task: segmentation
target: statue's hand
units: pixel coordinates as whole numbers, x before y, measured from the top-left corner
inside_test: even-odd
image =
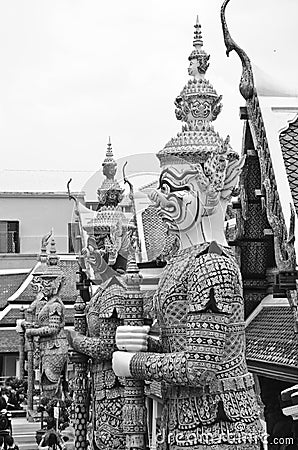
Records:
[[[73,348],[73,343],[75,336],[77,333],[76,331],[67,329],[64,329],[64,332],[68,341],[68,342]]]
[[[33,328],[35,326],[34,323],[27,321],[24,319],[22,319],[22,327],[26,328],[24,329]]]
[[[114,373],[119,377],[131,377],[130,366],[130,362],[132,358],[134,355],[134,353],[130,353],[119,351],[117,351],[113,353],[112,366]]]
[[[132,352],[147,351],[148,347],[148,335],[150,328],[149,326],[118,326],[116,332],[116,344],[118,349],[127,351]]]
[[[19,333],[24,332],[25,328],[25,319],[17,319],[16,324],[16,331]]]

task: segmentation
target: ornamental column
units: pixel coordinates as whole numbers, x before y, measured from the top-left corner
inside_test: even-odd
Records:
[[[28,381],[27,400],[27,418],[29,412],[33,411],[33,403],[34,381],[34,345],[33,338],[32,336],[28,336],[27,341],[28,345],[27,360],[28,367],[27,372],[28,370]]]
[[[123,430],[126,435],[126,450],[145,450],[146,415],[144,388],[144,381],[136,380],[132,378],[125,378],[125,385],[124,393],[125,401],[125,405],[123,411]],[[143,297],[140,289],[141,277],[134,255],[130,257],[125,278],[127,286],[127,291],[125,309],[125,316],[124,325],[143,326]]]
[[[72,358],[75,368],[74,398],[75,404],[75,450],[84,450],[88,447],[86,443],[87,439],[88,407],[87,409],[88,383],[87,377],[88,367],[88,358],[84,355],[74,352]],[[86,331],[87,327],[85,313],[85,303],[80,296],[78,296],[74,305],[75,312],[74,321],[74,330],[86,336]]]
[[[25,353],[25,330],[22,324],[24,320],[24,309],[23,304],[20,309],[21,313],[21,319],[17,319],[16,324],[16,330],[19,335],[19,377],[22,381],[24,378],[24,373]]]

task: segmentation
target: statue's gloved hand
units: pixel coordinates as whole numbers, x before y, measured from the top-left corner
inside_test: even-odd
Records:
[[[118,326],[116,332],[116,345],[119,350],[124,350],[128,352],[132,352],[147,351],[148,347],[148,335],[150,328],[149,326]]]
[[[24,319],[20,319],[22,320],[22,322],[21,326],[25,329],[31,328],[35,327],[35,324]]]
[[[112,367],[114,372],[116,376],[121,377],[131,377],[130,366],[130,362],[135,353],[131,353],[119,351],[117,351],[113,353],[112,363]]]
[[[19,333],[24,332],[25,328],[25,319],[17,319],[16,324],[16,331]]]

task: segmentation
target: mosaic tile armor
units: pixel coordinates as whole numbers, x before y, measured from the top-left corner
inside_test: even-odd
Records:
[[[208,244],[204,243],[178,253],[170,262],[160,282],[159,288],[155,296],[156,315],[161,329],[161,353],[138,353],[132,358],[130,368],[134,377],[140,379],[162,381],[164,404],[158,450],[175,450],[186,448],[200,450],[205,448],[204,444],[209,444],[207,448],[227,448],[232,449],[259,448],[257,443],[259,434],[258,419],[259,410],[254,392],[252,375],[248,373],[245,358],[244,312],[240,272],[230,249],[222,248],[223,254],[208,253]]]
[[[179,240],[179,250],[169,261],[160,280],[154,300],[156,317],[161,331],[160,347],[149,350],[128,355],[120,344],[124,342],[131,345],[131,337],[122,329],[117,330],[119,351],[114,355],[114,370],[119,375],[130,373],[135,379],[162,382],[163,404],[160,431],[157,437],[157,450],[216,450],[259,450],[262,432],[259,420],[259,407],[257,403],[252,375],[248,373],[245,357],[245,325],[241,275],[232,250],[228,248],[224,232],[227,206],[231,198],[235,194],[244,160],[231,148],[228,136],[224,141],[215,131],[211,122],[215,120],[221,109],[221,98],[205,77],[205,73],[209,65],[209,55],[202,49],[203,43],[200,24],[197,19],[193,43],[194,49],[189,58],[190,64],[188,72],[191,78],[175,101],[177,119],[183,122],[182,132],[170,140],[157,155],[161,166],[158,188],[150,192],[150,197],[171,234]]]
[[[55,242],[52,238],[50,254],[48,257],[46,249],[51,234],[43,238],[45,239],[42,243],[42,252],[40,256],[41,263],[31,282],[33,290],[37,293],[35,299],[28,309],[27,314],[28,321],[26,327],[26,337],[30,340],[34,339],[35,354],[38,354],[37,362],[40,373],[41,387],[44,396],[51,398],[59,394],[60,379],[65,370],[68,356],[68,344],[64,330],[65,322],[65,308],[59,294],[63,281],[62,271],[58,264],[59,257],[56,254]]]
[[[68,343],[64,332],[65,318],[65,308],[60,298],[56,295],[49,299],[49,300],[39,313],[38,318],[39,327],[34,332],[39,336],[40,354],[40,366],[41,380],[44,392],[49,394],[58,383],[67,361]]]
[[[93,416],[92,420],[94,447],[95,450],[125,450],[125,436],[123,436],[122,418],[123,398],[123,383],[115,375],[112,369],[111,362],[112,353],[115,349],[115,332],[122,320],[125,295],[125,286],[120,277],[114,277],[101,285],[91,299],[86,311],[88,330],[88,337],[72,331],[70,342],[73,348],[80,353],[88,356],[91,360],[92,394],[92,404]]]

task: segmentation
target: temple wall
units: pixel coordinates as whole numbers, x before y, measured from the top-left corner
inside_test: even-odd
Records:
[[[0,195],[0,221],[19,221],[19,229],[20,253],[26,254],[39,253],[42,237],[46,234],[53,228],[54,232],[57,250],[58,253],[68,253],[68,223],[72,222],[73,204],[68,198],[66,194],[48,193],[39,193],[35,194],[21,193],[15,193],[6,196]]]

